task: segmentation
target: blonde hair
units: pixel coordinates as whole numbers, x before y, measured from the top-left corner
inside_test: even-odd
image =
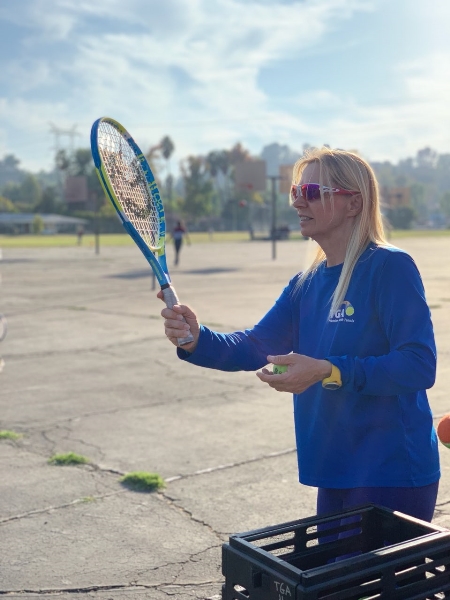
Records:
[[[362,198],[362,208],[360,212],[355,218],[354,226],[348,244],[341,274],[335,290],[331,298],[330,317],[338,310],[344,301],[345,297],[354,268],[359,258],[370,242],[383,246],[390,246],[385,236],[380,205],[379,190],[375,174],[369,164],[356,153],[327,147],[309,149],[301,159],[294,165],[293,176],[293,183],[299,183],[303,171],[307,165],[316,162],[319,166],[319,186],[339,187],[349,190],[359,191]],[[320,246],[313,261],[300,276],[298,284],[300,286],[306,281],[309,276],[313,275],[327,257]],[[321,188],[322,203],[325,202]],[[331,193],[329,201],[333,202],[333,197]]]

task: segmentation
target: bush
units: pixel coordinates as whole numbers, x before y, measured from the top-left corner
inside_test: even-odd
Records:
[[[35,215],[33,219],[31,227],[33,235],[34,234],[41,234],[44,228],[44,222],[41,216],[39,215]]]

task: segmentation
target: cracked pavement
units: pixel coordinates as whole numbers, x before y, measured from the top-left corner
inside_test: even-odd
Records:
[[[8,317],[9,331],[0,348],[6,366],[0,374],[0,428],[24,434],[18,442],[0,440],[0,596],[23,598],[59,597],[65,599],[131,600],[136,599],[221,600],[221,547],[228,535],[315,515],[315,490],[298,484],[294,443],[291,396],[269,390],[251,373],[224,373],[195,368],[176,359],[175,349],[164,338],[159,302],[143,257],[134,246],[118,248],[101,247],[100,256],[90,247],[2,250],[0,308]],[[197,244],[183,248],[180,267],[170,270],[181,301],[194,306],[203,322],[223,332],[251,326],[267,310],[292,275],[302,268],[310,244],[302,241],[277,243],[277,261],[271,259],[271,243],[257,242]],[[450,272],[437,258],[450,253],[450,238],[406,238],[398,244],[411,252],[422,272],[435,326],[439,357],[437,382],[429,395],[436,420],[450,410],[444,384],[450,374]],[[166,488],[154,494],[136,493],[121,487],[119,476],[137,470],[156,472],[166,479]],[[450,527],[450,452],[441,447],[442,477],[435,522]],[[48,464],[48,458],[58,452],[75,452],[90,458],[90,465],[61,467]],[[169,265],[174,261],[169,247]]]

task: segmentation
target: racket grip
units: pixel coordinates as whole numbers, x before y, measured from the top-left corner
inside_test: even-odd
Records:
[[[174,288],[171,286],[163,289],[164,300],[168,308],[172,309],[175,304],[179,304],[178,298]],[[193,335],[189,332],[187,336],[183,338],[177,338],[178,346],[184,345],[194,341]],[[184,318],[182,319],[186,322]]]

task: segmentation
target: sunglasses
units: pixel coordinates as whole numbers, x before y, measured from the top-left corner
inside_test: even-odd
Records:
[[[342,195],[354,195],[361,192],[348,190],[340,188],[334,188],[326,186],[320,186],[320,184],[314,183],[309,183],[301,185],[299,184],[291,186],[291,196],[294,202],[302,198],[308,202],[320,200],[321,198],[321,188],[323,193],[330,193]]]

